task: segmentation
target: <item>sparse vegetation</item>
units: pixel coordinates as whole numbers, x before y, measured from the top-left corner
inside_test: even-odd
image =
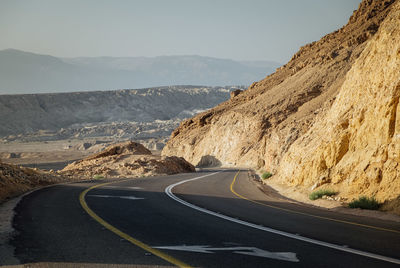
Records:
[[[326,189],[321,189],[313,192],[309,195],[309,199],[314,200],[321,198],[324,196],[332,196],[337,194],[338,193],[332,190]]]
[[[265,172],[261,175],[262,179],[266,179],[270,178],[273,174],[269,172]]]
[[[93,176],[93,179],[104,179],[104,176],[96,174],[96,175]]]
[[[349,203],[349,207],[352,208],[357,208],[373,210],[377,210],[382,205],[373,197],[370,198],[365,196],[362,196],[357,199],[356,199]]]

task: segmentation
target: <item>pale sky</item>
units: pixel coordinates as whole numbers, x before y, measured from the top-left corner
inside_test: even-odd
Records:
[[[143,56],[178,55],[196,55],[239,60],[270,60],[285,63],[303,45],[316,40],[346,24],[353,10],[357,9],[360,0],[177,0],[20,0],[0,0],[0,50],[10,48],[62,57],[97,56]]]

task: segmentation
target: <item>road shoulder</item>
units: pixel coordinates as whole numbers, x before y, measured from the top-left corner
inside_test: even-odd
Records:
[[[14,256],[14,247],[9,243],[15,231],[12,225],[13,220],[15,213],[14,209],[20,201],[26,194],[15,198],[14,198],[0,205],[0,216],[1,214],[0,221],[0,261],[1,259],[0,265],[15,265],[20,264],[19,260]]]
[[[283,200],[301,205],[308,207],[313,207],[318,209],[327,211],[331,211],[343,214],[373,218],[386,221],[400,222],[400,216],[390,213],[382,211],[371,210],[355,209],[348,208],[344,206],[341,202],[332,200],[325,200],[319,199],[314,201],[309,199],[307,195],[301,192],[297,191],[296,188],[283,185],[273,180],[269,180],[265,182],[261,181],[258,175],[253,172],[248,172],[248,179],[253,183],[265,194],[266,198],[272,198],[276,199]]]

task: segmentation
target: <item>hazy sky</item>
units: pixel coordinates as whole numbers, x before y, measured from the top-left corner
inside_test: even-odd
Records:
[[[197,55],[240,60],[271,60],[285,63],[304,44],[314,41],[344,25],[361,0],[145,0],[0,0],[0,49],[13,48],[38,53],[64,57],[89,56],[148,56],[171,55]]]

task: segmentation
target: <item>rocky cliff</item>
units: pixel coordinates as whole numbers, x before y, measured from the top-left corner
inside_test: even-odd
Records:
[[[177,155],[182,156],[194,164],[202,163],[202,159],[210,159],[227,166],[231,165],[262,168],[271,171],[283,182],[293,185],[302,185],[307,186],[329,182],[352,185],[348,191],[349,195],[352,191],[375,194],[380,200],[393,198],[400,193],[399,186],[393,186],[393,194],[387,195],[388,186],[398,179],[396,174],[399,144],[396,136],[398,131],[396,117],[399,92],[399,24],[399,1],[363,0],[345,26],[315,42],[302,47],[287,64],[278,69],[274,73],[218,106],[193,118],[186,120],[175,130],[163,151],[163,155]]]
[[[346,76],[345,80],[336,98],[331,107],[323,117],[319,117],[308,131],[293,143],[283,158],[279,167],[278,178],[284,182],[294,185],[300,185],[314,188],[328,184],[338,190],[341,196],[352,198],[360,195],[375,196],[379,201],[394,200],[400,196],[400,121],[399,117],[400,111],[399,101],[400,93],[400,1],[397,1],[373,38],[369,42]]]
[[[287,64],[278,69],[273,74],[254,84],[240,94],[216,107],[193,118],[184,121],[172,134],[171,138],[163,152],[165,155],[176,154],[181,155],[196,165],[203,156],[209,155],[214,157],[226,165],[241,165],[254,167],[258,164],[272,170],[276,169],[282,154],[286,152],[289,146],[311,126],[316,115],[327,106],[331,105],[345,79],[346,74],[364,49],[367,41],[376,33],[381,23],[389,12],[392,1],[363,1],[344,27],[324,37],[320,40],[302,47]]]

